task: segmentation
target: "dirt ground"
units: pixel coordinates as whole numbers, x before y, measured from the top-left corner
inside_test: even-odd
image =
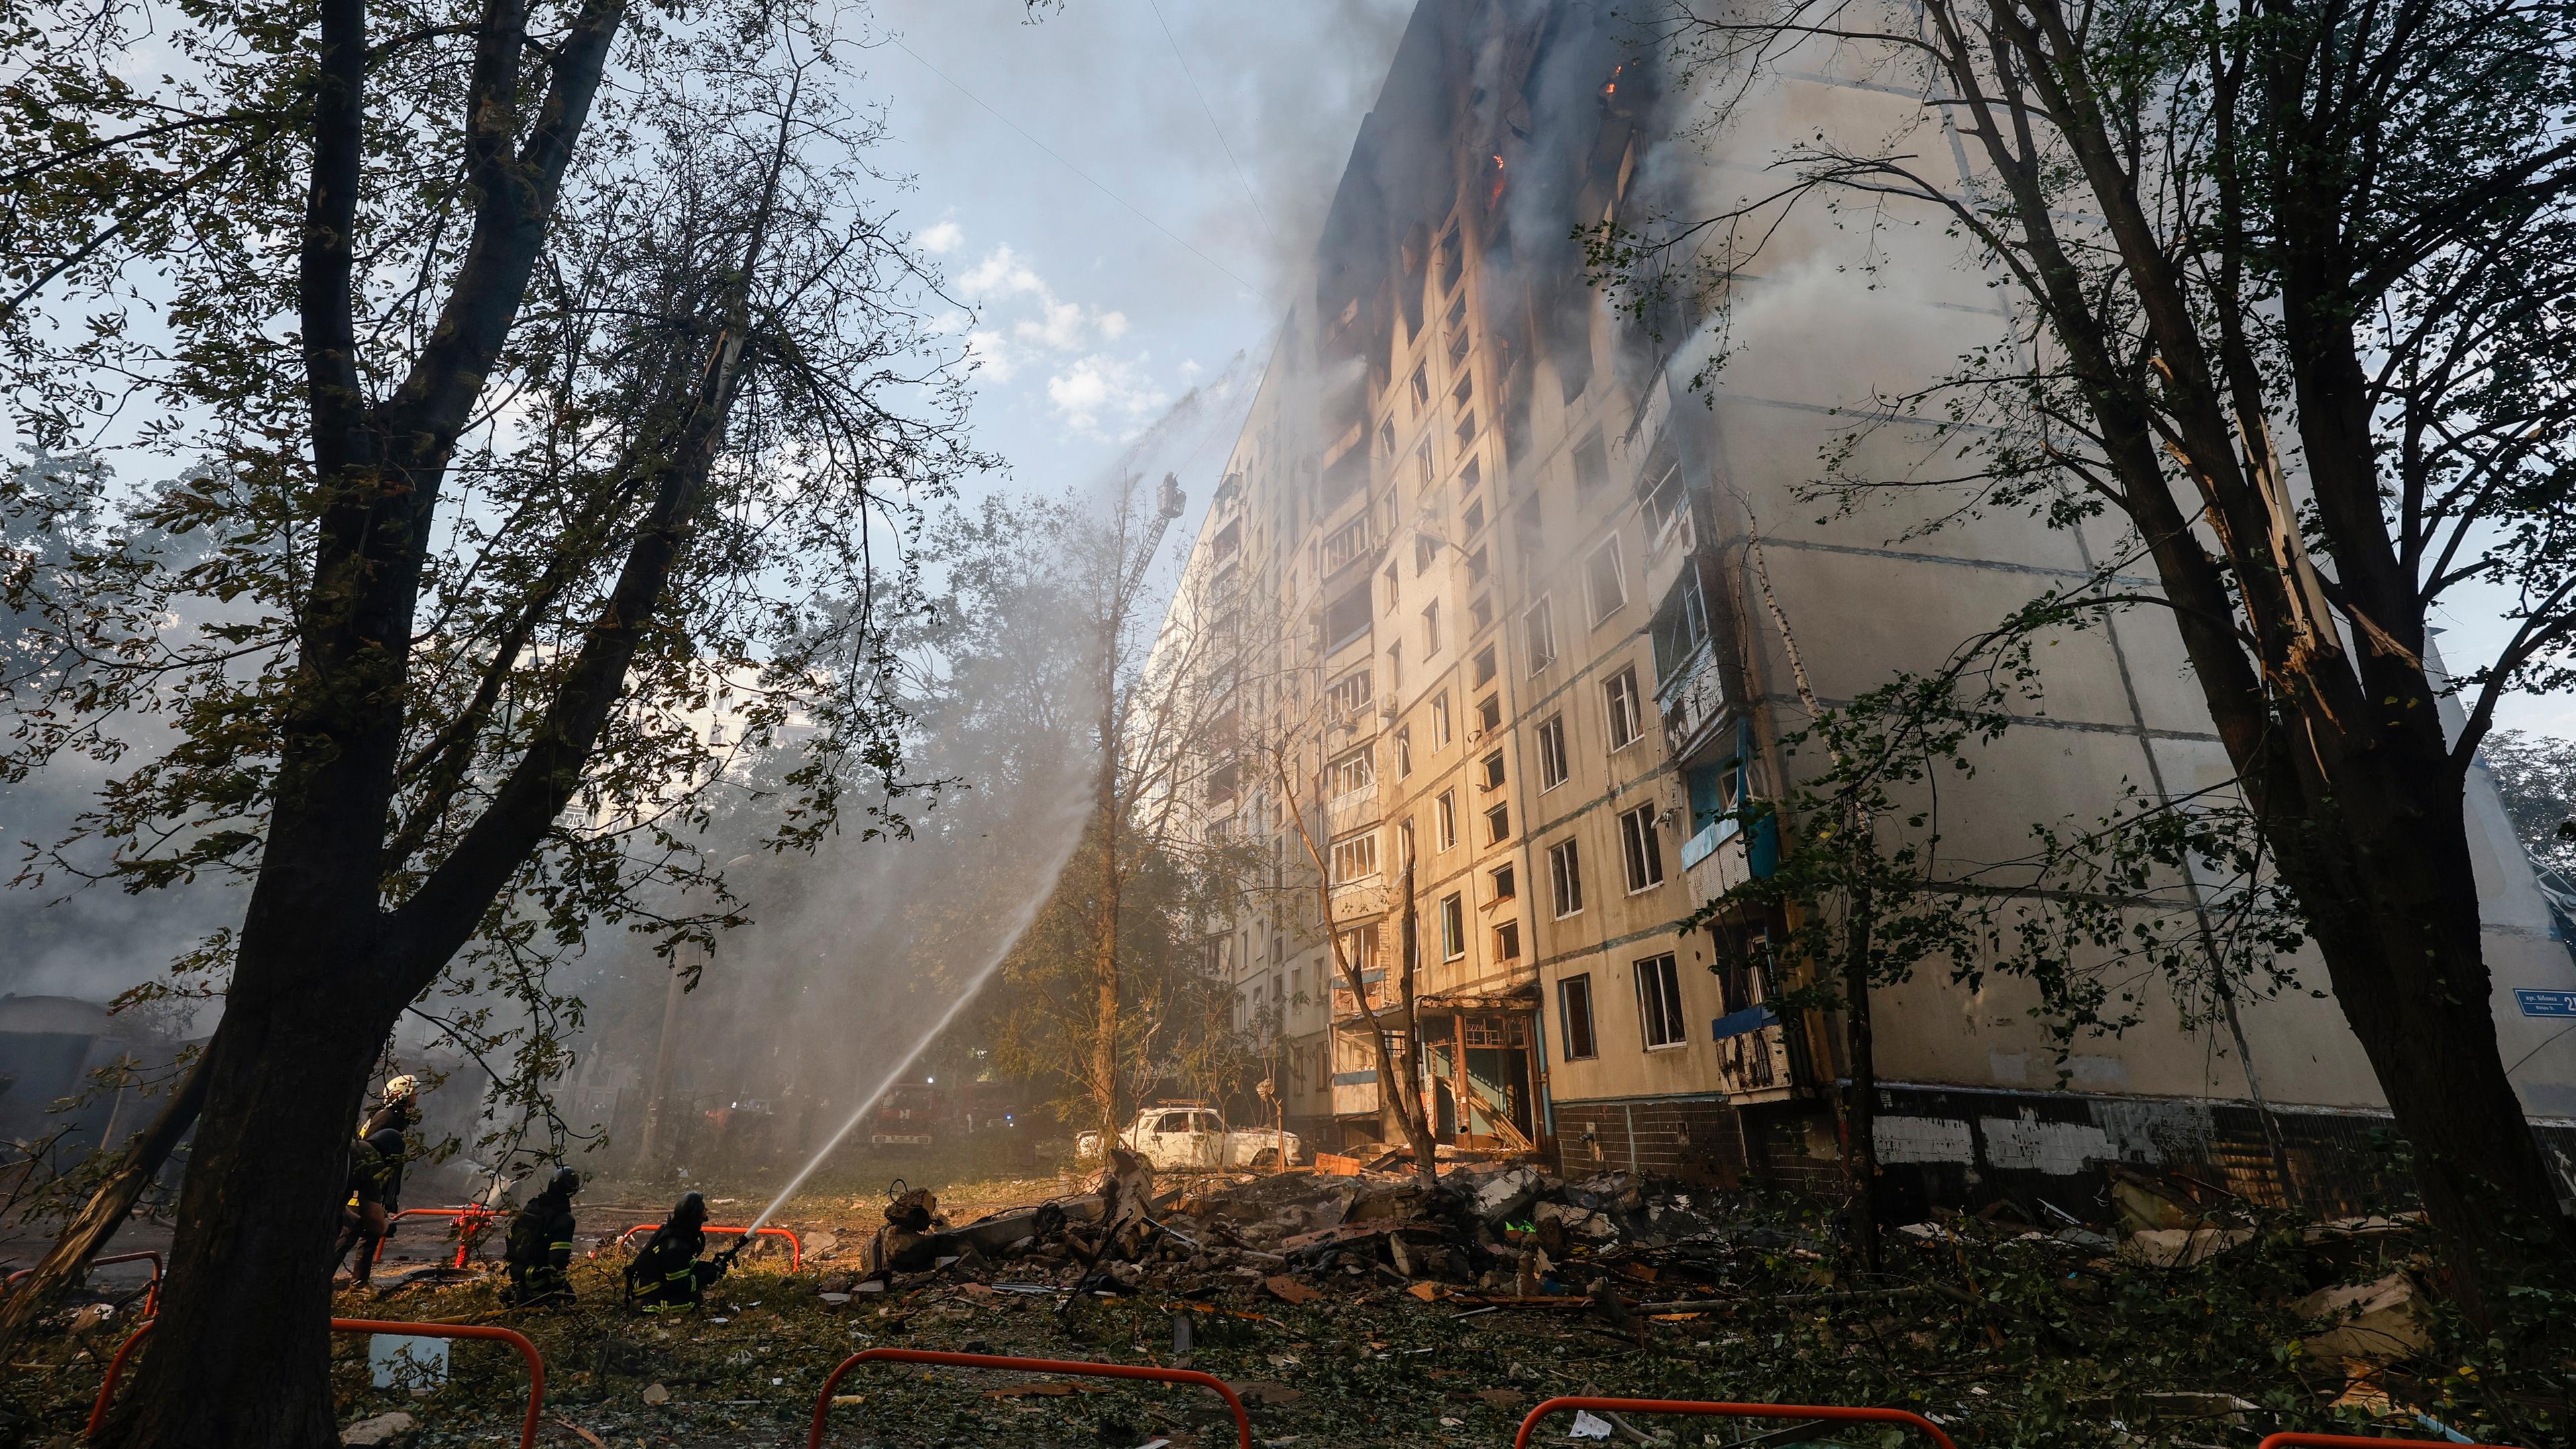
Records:
[[[952,1223],[1053,1198],[1076,1185],[1068,1176],[980,1176],[972,1163],[872,1162],[814,1183],[778,1215],[810,1249],[801,1272],[773,1245],[749,1253],[696,1314],[647,1318],[619,1305],[620,1230],[658,1217],[660,1190],[604,1182],[582,1200],[573,1308],[503,1309],[483,1243],[474,1270],[447,1282],[418,1271],[453,1246],[434,1228],[398,1237],[374,1290],[340,1295],[343,1316],[505,1324],[541,1349],[549,1376],[539,1442],[596,1449],[802,1444],[825,1378],[849,1353],[884,1346],[1192,1368],[1237,1386],[1261,1446],[1507,1445],[1528,1407],[1555,1394],[1891,1406],[1926,1412],[1965,1445],[2249,1446],[2271,1429],[2348,1430],[2428,1412],[2498,1438],[2476,1389],[2425,1370],[2344,1362],[2305,1347],[2316,1326],[2288,1306],[2326,1283],[2370,1278],[2410,1249],[2397,1238],[2320,1248],[2313,1232],[2256,1231],[2207,1263],[2161,1269],[2123,1260],[2101,1236],[1968,1222],[1903,1238],[1881,1276],[1855,1275],[1811,1206],[1750,1197],[1700,1199],[1690,1209],[1718,1225],[1673,1248],[1597,1249],[1548,1295],[1484,1281],[1421,1282],[1350,1255],[1303,1259],[1291,1274],[1260,1254],[1162,1241],[1132,1283],[1081,1293],[1041,1261],[1005,1259],[851,1286],[895,1176],[936,1189]],[[1212,1446],[1236,1441],[1219,1396],[1200,1388],[870,1362],[850,1371],[827,1406],[826,1443],[837,1446]],[[517,1356],[496,1343],[459,1343],[443,1388],[371,1388],[364,1341],[353,1336],[334,1357],[344,1423],[408,1413],[419,1449],[514,1441],[527,1386]],[[0,1443],[70,1446],[138,1304],[32,1345],[0,1388]],[[1834,1427],[1631,1414],[1582,1425],[1608,1437],[1576,1440],[1572,1415],[1552,1417],[1535,1442],[1871,1446],[1931,1442],[1885,1425]],[[717,1224],[746,1222],[766,1199],[721,1182],[707,1187]],[[2565,1426],[2550,1405],[2523,1406],[2525,1425]]]

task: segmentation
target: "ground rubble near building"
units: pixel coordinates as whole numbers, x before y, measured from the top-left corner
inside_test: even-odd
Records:
[[[369,1316],[503,1322],[534,1337],[549,1363],[548,1444],[799,1444],[825,1372],[855,1348],[889,1346],[1196,1367],[1242,1392],[1265,1446],[1507,1442],[1521,1413],[1554,1393],[1896,1405],[1935,1415],[1961,1443],[2249,1447],[2270,1428],[2466,1425],[2483,1441],[2566,1442],[2499,1430],[2468,1383],[2425,1353],[2412,1288],[2425,1262],[2412,1223],[2268,1224],[2189,1260],[2162,1265],[2084,1227],[2025,1223],[2006,1210],[1921,1224],[1892,1235],[1884,1273],[1860,1274],[1818,1206],[1614,1172],[1572,1179],[1514,1162],[1450,1163],[1429,1192],[1398,1161],[1346,1175],[1109,1172],[1109,1180],[951,1222],[932,1193],[860,1198],[828,1222],[803,1218],[805,1268],[789,1273],[784,1251],[757,1247],[697,1315],[640,1321],[618,1308],[613,1234],[576,1266],[577,1307],[533,1312],[500,1310],[487,1271],[415,1274],[340,1309]],[[1046,1375],[1001,1375],[866,1364],[836,1389],[830,1443],[899,1449],[966,1442],[1199,1446],[1233,1442],[1213,1395]],[[363,1343],[341,1346],[344,1423],[411,1413],[420,1449],[488,1440],[519,1403],[518,1367],[500,1352],[465,1352],[451,1387],[423,1400],[366,1389]],[[40,1444],[71,1430],[126,1323],[98,1322],[46,1345],[59,1385],[0,1392]],[[1754,1431],[1624,1415],[1610,1431],[1628,1442],[1729,1443]],[[2563,1434],[2565,1405],[2523,1403],[2520,1412]],[[951,1199],[993,1203],[994,1193],[961,1186]],[[1556,1419],[1542,1442],[1566,1442],[1569,1420]]]

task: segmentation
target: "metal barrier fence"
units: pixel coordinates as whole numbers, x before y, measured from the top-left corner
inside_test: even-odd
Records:
[[[1897,1424],[1917,1429],[1943,1449],[1957,1449],[1953,1442],[1939,1426],[1923,1416],[1905,1410],[1859,1407],[1739,1403],[1569,1396],[1548,1399],[1533,1407],[1519,1426],[1514,1449],[1527,1449],[1539,1423],[1550,1414],[1571,1410],[1602,1410],[1610,1412],[1669,1413],[1742,1418],[1781,1419],[1814,1422],[1868,1422]]]
[[[332,1331],[346,1333],[387,1333],[421,1337],[479,1339],[506,1342],[516,1349],[527,1365],[530,1378],[529,1397],[520,1440],[521,1449],[535,1449],[545,1389],[543,1359],[529,1339],[509,1329],[493,1326],[331,1318],[329,1322]],[[157,1320],[146,1320],[121,1344],[110,1361],[84,1435],[94,1439],[105,1422],[116,1387],[130,1357]]]
[[[1134,1379],[1197,1385],[1213,1389],[1223,1398],[1237,1425],[1240,1449],[1254,1449],[1250,1420],[1238,1394],[1220,1379],[1199,1371],[1156,1367],[893,1348],[873,1348],[856,1353],[841,1362],[826,1379],[816,1398],[807,1449],[822,1449],[829,1407],[838,1384],[853,1367],[869,1361],[918,1363],[954,1367],[1009,1369],[1074,1376]]]
[[[790,1229],[774,1226],[765,1226],[754,1229],[738,1226],[703,1225],[699,1231],[709,1235],[729,1234],[738,1235],[753,1232],[762,1237],[777,1237],[787,1241],[791,1256],[791,1271],[801,1271],[802,1261],[801,1239]],[[634,1226],[618,1236],[611,1246],[621,1248],[630,1240],[640,1234],[648,1234],[658,1229],[660,1225],[647,1223]]]
[[[164,1275],[163,1261],[158,1251],[142,1250],[98,1257],[90,1261],[88,1268],[138,1261],[149,1261],[152,1266],[144,1309],[146,1318],[157,1312],[158,1291]],[[32,1275],[37,1270],[33,1267],[15,1271],[0,1281],[0,1288],[6,1288]]]

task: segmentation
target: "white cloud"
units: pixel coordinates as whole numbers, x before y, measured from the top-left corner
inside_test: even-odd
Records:
[[[1124,314],[1062,299],[1022,256],[1006,245],[997,247],[955,278],[955,285],[978,309],[978,319],[968,336],[968,350],[994,381],[1007,382],[1023,369],[1081,355],[1081,361],[1048,380],[1050,396],[1058,398],[1058,411],[1073,416],[1063,396],[1091,399],[1073,404],[1086,420],[1076,425],[1091,429],[1102,408],[1117,409],[1107,399],[1131,390],[1096,380],[1104,367],[1131,367],[1096,351],[1098,345],[1125,337],[1130,325]]]
[[[920,233],[916,239],[922,249],[933,254],[944,254],[956,249],[963,241],[962,229],[954,220],[942,220]]]
[[[1120,359],[1100,352],[1077,359],[1068,368],[1047,378],[1046,389],[1055,411],[1076,429],[1103,434],[1127,431],[1170,401],[1169,395],[1156,387],[1143,366],[1146,358]]]

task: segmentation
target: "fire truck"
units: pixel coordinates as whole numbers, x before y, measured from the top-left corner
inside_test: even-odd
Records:
[[[875,1148],[924,1149],[934,1146],[937,1131],[946,1124],[951,1112],[947,1095],[931,1079],[915,1082],[901,1082],[887,1089],[877,1102],[870,1124],[870,1145]]]

